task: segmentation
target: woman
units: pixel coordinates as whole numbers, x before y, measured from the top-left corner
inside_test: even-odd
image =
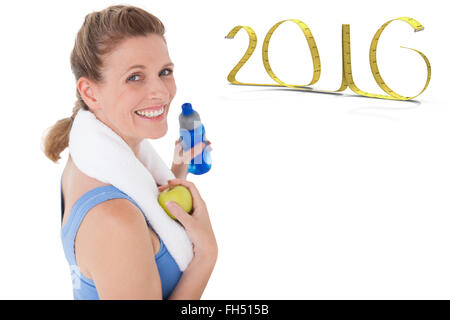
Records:
[[[61,180],[62,220],[62,230],[73,234],[72,244],[63,242],[63,246],[74,247],[72,273],[75,299],[198,299],[202,295],[216,262],[218,249],[206,206],[194,184],[185,180],[188,170],[187,163],[202,151],[206,144],[199,145],[184,153],[179,140],[175,143],[174,161],[171,169],[177,179],[171,180],[168,185],[159,187],[159,191],[178,184],[186,186],[192,194],[194,210],[191,216],[174,203],[169,209],[184,227],[194,247],[194,258],[183,273],[179,272],[172,257],[133,199],[114,187],[87,176],[76,167],[69,155]],[[173,75],[173,64],[170,60],[164,34],[164,26],[158,18],[137,7],[117,5],[87,15],[83,25],[78,33],[71,56],[71,67],[77,81],[77,101],[71,117],[60,120],[49,130],[44,142],[46,156],[55,162],[60,158],[59,154],[68,146],[68,139],[74,117],[81,108],[91,112],[125,141],[137,156],[138,144],[145,138],[158,139],[167,133],[167,114],[176,91],[176,87]],[[114,196],[94,202],[88,202],[104,188],[112,188]],[[163,112],[163,117],[155,117],[158,112]],[[84,212],[80,213],[79,207],[84,207]],[[71,215],[70,224],[65,225]]]

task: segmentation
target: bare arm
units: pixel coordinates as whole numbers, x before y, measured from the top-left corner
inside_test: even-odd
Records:
[[[200,299],[211,275],[217,259],[218,249],[215,237],[211,225],[207,208],[197,189],[193,183],[182,179],[175,179],[170,181],[168,185],[159,188],[160,191],[170,186],[178,185],[182,185],[188,188],[192,194],[194,210],[191,215],[187,213],[179,206],[175,203],[167,204],[167,207],[175,218],[185,227],[186,231],[194,246],[194,258],[184,272],[177,285],[168,299]]]
[[[161,281],[154,257],[155,253],[145,220],[139,209],[126,199],[113,199],[105,202],[93,208],[91,213],[84,218],[90,222],[83,225],[88,228],[87,233],[89,245],[85,247],[87,268],[92,276],[101,299],[162,299]],[[192,183],[181,179],[170,180],[169,184],[182,184],[189,188],[193,197],[194,212],[190,215],[177,205],[168,207],[172,214],[182,223],[194,245],[194,257],[168,299],[200,299],[208,282],[216,262],[218,251],[216,241],[210,222],[206,206],[198,191]],[[168,187],[163,185],[160,190]]]
[[[191,300],[200,299],[208,282],[213,270],[216,260],[217,256],[215,256],[200,258],[196,256],[192,261],[184,272],[177,285],[168,298],[170,300]]]
[[[94,207],[92,212],[85,217],[90,220],[87,226],[93,231],[89,233],[89,246],[86,257],[87,267],[94,280],[100,299],[162,299],[161,281],[154,256],[154,250],[151,239],[148,233],[148,228],[143,216],[137,207],[127,200],[123,199],[113,199]]]

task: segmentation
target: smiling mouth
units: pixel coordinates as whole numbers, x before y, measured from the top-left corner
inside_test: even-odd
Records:
[[[156,118],[164,114],[167,105],[162,105],[159,109],[153,110],[138,110],[134,113],[142,117],[149,118],[149,119]]]

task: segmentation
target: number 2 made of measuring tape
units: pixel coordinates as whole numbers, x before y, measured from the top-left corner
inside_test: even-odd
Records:
[[[274,25],[268,32],[263,42],[262,55],[264,68],[270,77],[279,84],[245,83],[236,80],[236,75],[242,67],[252,55],[257,45],[257,38],[256,34],[252,28],[248,26],[237,26],[232,29],[225,38],[232,39],[242,28],[246,31],[249,37],[249,44],[247,49],[243,56],[240,60],[228,74],[227,79],[230,83],[238,85],[261,86],[276,86],[292,88],[298,90],[328,93],[344,91],[348,87],[358,95],[375,98],[395,100],[410,100],[422,94],[428,86],[431,78],[431,67],[428,58],[421,52],[415,49],[404,47],[400,47],[417,52],[423,59],[427,67],[427,79],[424,88],[416,96],[406,97],[401,95],[393,91],[385,82],[381,76],[376,59],[378,41],[382,32],[392,21],[397,20],[403,21],[407,23],[417,32],[425,29],[417,20],[407,17],[402,17],[390,20],[382,25],[375,34],[370,45],[369,58],[370,67],[374,78],[379,87],[389,95],[374,94],[366,92],[358,88],[353,80],[351,60],[350,39],[350,24],[342,24],[342,75],[341,86],[336,90],[331,91],[327,90],[319,90],[307,87],[315,83],[319,80],[321,73],[321,67],[318,49],[311,31],[305,23],[297,19],[289,19],[281,21]],[[279,79],[275,74],[270,66],[268,52],[270,40],[275,30],[283,23],[288,21],[292,22],[301,28],[306,39],[311,54],[313,66],[313,76],[310,82],[304,85],[288,84]]]

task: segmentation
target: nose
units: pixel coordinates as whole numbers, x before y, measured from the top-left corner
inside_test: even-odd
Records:
[[[169,94],[170,96],[169,90],[165,82],[159,77],[152,78],[148,86],[148,91],[149,99],[152,100],[160,102],[166,102],[169,98]]]

